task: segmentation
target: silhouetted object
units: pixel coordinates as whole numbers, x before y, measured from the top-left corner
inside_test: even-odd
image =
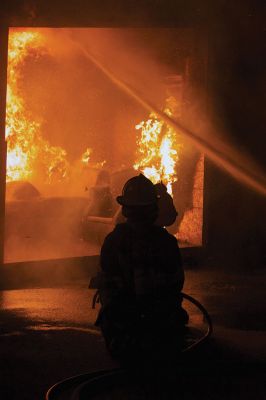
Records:
[[[114,201],[110,185],[110,176],[108,172],[103,170],[98,173],[95,185],[90,189],[89,196],[89,204],[85,212],[85,216],[90,216],[109,217],[113,216],[115,208],[114,207]]]
[[[158,226],[165,227],[171,226],[175,221],[178,214],[177,212],[171,196],[167,191],[166,187],[162,182],[155,185],[157,196],[158,213],[157,218],[154,224]],[[120,209],[116,216],[115,220],[115,224],[124,223],[126,220],[122,213],[122,210]]]
[[[182,145],[182,150],[180,151],[179,160],[177,167],[177,173],[178,179],[173,185],[173,195],[178,211],[178,217],[175,222],[170,228],[170,232],[173,233],[177,232],[179,227],[181,224],[186,212],[193,209],[193,197],[194,181],[196,170],[198,160],[199,162],[200,153],[195,149],[180,136],[178,140]]]
[[[183,337],[184,325],[188,319],[187,313],[181,307],[181,292],[184,281],[184,276],[179,249],[175,237],[169,234],[164,228],[154,225],[158,212],[158,197],[156,189],[152,182],[141,175],[131,178],[124,186],[122,195],[117,197],[117,201],[122,205],[122,212],[128,221],[117,225],[113,231],[107,236],[101,249],[100,301],[102,306],[95,325],[100,326],[108,348],[112,356],[126,362],[132,362],[141,358],[147,360],[163,359],[171,356],[181,349]]]
[[[154,224],[162,227],[171,226],[175,221],[178,214],[176,210],[175,206],[173,202],[173,198],[171,196],[167,191],[167,188],[162,182],[155,185],[158,197],[158,216]]]
[[[15,181],[13,182],[8,182],[6,186],[6,196],[7,200],[30,200],[35,199],[40,197],[40,193],[35,186],[34,186],[30,183],[26,181]]]

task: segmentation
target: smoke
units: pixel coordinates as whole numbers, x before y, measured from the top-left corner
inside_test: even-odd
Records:
[[[5,262],[55,259],[98,254],[99,250],[99,244],[96,239],[90,243],[82,241],[81,223],[82,217],[87,204],[86,199],[75,197],[40,197],[30,198],[26,200],[9,200],[6,204],[6,217],[5,246]],[[18,189],[22,184],[18,182],[13,182]]]
[[[227,131],[230,127],[226,126],[218,109],[212,110],[216,118],[206,112],[205,97],[205,81],[200,79],[195,83],[186,78],[187,61],[193,58],[193,44],[195,40],[189,29],[45,29],[35,29],[46,36],[47,55],[26,60],[21,72],[21,90],[25,95],[26,104],[33,114],[43,116],[42,133],[54,145],[61,146],[66,149],[68,157],[73,167],[71,181],[48,187],[36,181],[38,189],[48,195],[67,195],[86,196],[85,187],[93,184],[98,170],[92,166],[106,159],[109,171],[115,172],[121,168],[133,165],[136,146],[136,136],[135,125],[153,111],[187,141],[235,178],[249,187],[264,195],[266,194],[265,178],[254,161],[234,144],[229,141]],[[71,230],[70,226],[80,215],[68,216],[68,210],[60,209],[60,220],[50,220],[48,225],[42,229],[37,225],[38,234],[46,238],[42,243],[41,249],[36,247],[36,254],[42,258],[62,256],[76,251],[71,245],[72,236],[62,232]],[[185,102],[186,116],[180,120],[170,117],[162,112],[167,95],[168,85],[167,80],[169,76],[183,76],[189,89],[189,102]],[[80,162],[81,155],[88,147],[93,149],[91,169],[82,170]],[[23,221],[22,232],[27,225],[35,235],[35,224],[40,222],[41,217],[33,219],[32,213]],[[15,255],[20,243],[20,236],[11,237],[8,253]],[[26,238],[23,259],[30,259],[33,253],[27,246]],[[64,236],[68,238],[58,248],[56,241]],[[212,120],[219,121],[218,125],[212,125]],[[47,219],[45,211],[42,219]],[[51,234],[51,226],[56,228]]]
[[[211,140],[199,133],[196,133],[181,122],[170,117],[159,109],[156,105],[156,102],[151,101],[154,97],[154,92],[147,91],[147,84],[141,92],[137,89],[137,85],[132,85],[119,77],[108,68],[83,45],[76,41],[72,40],[89,61],[95,64],[99,70],[109,78],[115,85],[138,103],[149,112],[153,111],[163,120],[177,131],[182,133],[187,139],[216,164],[238,180],[253,189],[266,196],[266,184],[264,176],[259,170],[259,168],[254,166],[251,168],[251,162],[246,156],[246,158],[234,148],[227,143],[221,141],[219,137],[214,133]],[[149,84],[154,77],[150,77]],[[119,65],[123,62],[123,58],[121,59]],[[159,83],[157,88],[160,89]],[[143,93],[145,89],[145,95]]]
[[[236,179],[261,194],[266,196],[266,184],[264,174],[252,159],[239,144],[230,143],[230,128],[225,126],[218,109],[213,109],[214,116],[206,113],[204,80],[202,75],[202,82],[190,87],[190,101],[188,105],[187,118],[180,120],[170,117],[162,112],[167,94],[166,78],[172,74],[185,74],[185,60],[193,56],[189,46],[193,47],[193,38],[189,30],[173,29],[107,29],[91,28],[89,29],[70,29],[44,30],[51,53],[60,63],[67,63],[70,59],[72,64],[71,75],[80,76],[80,80],[84,79],[84,68],[89,71],[86,77],[89,81],[83,82],[83,89],[79,83],[74,101],[79,105],[90,98],[89,91],[86,99],[84,93],[90,90],[89,84],[94,93],[96,85],[101,94],[98,98],[93,94],[93,98],[90,104],[93,110],[88,111],[92,128],[88,126],[88,130],[93,130],[85,139],[88,143],[92,143],[99,158],[109,157],[113,159],[117,169],[117,160],[121,158],[117,154],[122,149],[122,162],[127,159],[134,145],[134,125],[141,116],[153,111],[163,120],[172,127],[201,152],[216,164]],[[113,137],[117,149],[112,156],[106,152],[106,136]],[[76,109],[74,104],[61,103],[71,113],[83,112],[82,106]],[[69,77],[64,75],[61,85],[68,85]],[[127,126],[129,134],[116,129],[119,125],[123,128]],[[82,131],[87,118],[83,119],[78,130]],[[121,122],[114,122],[114,112],[117,113],[115,119]],[[129,104],[128,108],[124,109],[124,104]],[[108,121],[108,127],[104,125],[104,121]],[[211,121],[220,123],[214,126]]]

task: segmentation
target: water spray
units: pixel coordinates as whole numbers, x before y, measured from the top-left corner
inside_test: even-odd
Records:
[[[174,119],[159,109],[129,84],[120,79],[107,68],[81,44],[71,37],[71,42],[77,47],[84,56],[87,59],[91,62],[122,91],[139,103],[144,108],[149,112],[153,112],[171,127],[181,133],[194,145],[211,160],[220,167],[222,168],[235,178],[249,187],[266,197],[266,183],[261,181],[243,166],[238,164],[235,160],[233,160],[227,155],[215,148],[204,139],[200,137],[195,133],[182,124],[179,120]]]

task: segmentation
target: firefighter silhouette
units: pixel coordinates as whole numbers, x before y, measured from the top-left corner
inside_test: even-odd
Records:
[[[96,323],[101,328],[108,349],[113,357],[123,362],[132,362],[140,357],[149,360],[159,359],[173,355],[181,348],[183,335],[184,325],[188,320],[188,316],[181,306],[181,292],[184,281],[184,274],[179,250],[176,238],[170,234],[165,228],[155,225],[158,214],[158,192],[152,182],[141,174],[128,180],[125,184],[121,195],[117,197],[117,201],[122,207],[122,212],[127,222],[117,224],[114,229],[106,238],[102,247],[100,260],[101,270],[99,280],[99,289],[101,308]]]

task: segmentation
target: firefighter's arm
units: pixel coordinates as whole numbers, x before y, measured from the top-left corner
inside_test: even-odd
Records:
[[[170,304],[176,302],[181,304],[181,296],[180,294],[182,290],[184,283],[184,269],[183,271],[181,256],[177,241],[175,237],[169,235],[170,237],[166,246],[165,266],[165,274],[166,272],[165,281],[165,296],[168,300]]]
[[[123,280],[119,273],[115,244],[113,243],[112,236],[108,235],[105,240],[101,250],[100,260],[101,272],[101,281],[99,290],[100,294],[100,300],[102,305],[105,306],[115,302],[119,295],[123,287]]]

